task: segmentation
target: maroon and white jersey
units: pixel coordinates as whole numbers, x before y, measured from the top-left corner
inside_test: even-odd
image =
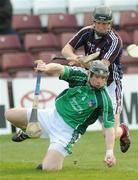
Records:
[[[120,62],[120,55],[121,57],[123,47],[121,38],[119,36],[116,32],[112,30],[110,31],[105,35],[99,38],[95,38],[95,31],[93,27],[94,26],[89,26],[82,28],[69,42],[69,44],[75,49],[77,49],[83,46],[84,48],[85,54],[88,55],[98,51],[100,51],[100,54],[98,59],[105,59],[109,61],[111,65],[110,66],[110,73],[108,81],[108,86],[111,82],[116,81],[122,79],[122,70]]]

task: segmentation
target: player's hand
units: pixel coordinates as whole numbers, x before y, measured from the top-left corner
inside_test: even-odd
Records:
[[[66,59],[70,61],[68,64],[71,66],[77,66],[82,67],[88,69],[89,69],[90,65],[90,63],[84,63],[83,61],[83,57],[85,56],[81,55],[77,55],[77,56],[72,58],[70,57]]]
[[[81,64],[79,60],[79,59],[83,57],[83,55],[76,55],[72,57],[68,57],[67,60],[71,61],[69,63],[70,66],[81,66]]]
[[[114,155],[109,155],[111,156],[107,155],[106,154],[104,161],[108,167],[112,167],[112,166],[116,165],[116,159]]]
[[[34,67],[35,71],[39,71],[44,72],[45,70],[46,63],[42,60],[37,60],[34,62],[37,66],[35,69]]]

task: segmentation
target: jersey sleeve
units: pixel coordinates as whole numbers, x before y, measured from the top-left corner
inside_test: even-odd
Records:
[[[69,87],[79,86],[87,84],[86,83],[88,78],[86,70],[82,68],[78,67],[76,67],[64,66],[64,73],[63,75],[59,77],[59,79],[67,81],[69,83]]]
[[[120,56],[122,53],[123,46],[122,41],[120,37],[117,35],[113,33],[115,32],[111,32],[109,36],[108,37],[108,44],[107,42],[105,49],[104,47],[104,51],[102,51],[100,55],[101,59],[105,59],[107,60],[112,64],[118,56]]]
[[[83,28],[75,34],[75,35],[69,42],[69,43],[75,50],[84,45],[85,43],[86,41],[87,43],[88,34],[89,36],[89,31],[91,30],[91,26],[87,26]]]

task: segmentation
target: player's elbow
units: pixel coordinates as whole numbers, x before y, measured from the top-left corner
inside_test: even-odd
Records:
[[[62,48],[61,53],[66,59],[69,55],[71,55],[69,54],[74,52],[74,51],[73,47],[68,43]]]

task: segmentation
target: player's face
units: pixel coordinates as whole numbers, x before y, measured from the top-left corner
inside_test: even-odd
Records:
[[[100,22],[95,22],[95,30],[100,33],[104,33],[103,34],[107,33],[107,31],[111,28],[111,24],[110,23],[102,22],[98,21]]]
[[[89,83],[90,81],[91,86],[97,89],[99,89],[103,87],[103,85],[104,87],[107,81],[107,77],[102,76],[94,74],[93,73],[90,77]]]

